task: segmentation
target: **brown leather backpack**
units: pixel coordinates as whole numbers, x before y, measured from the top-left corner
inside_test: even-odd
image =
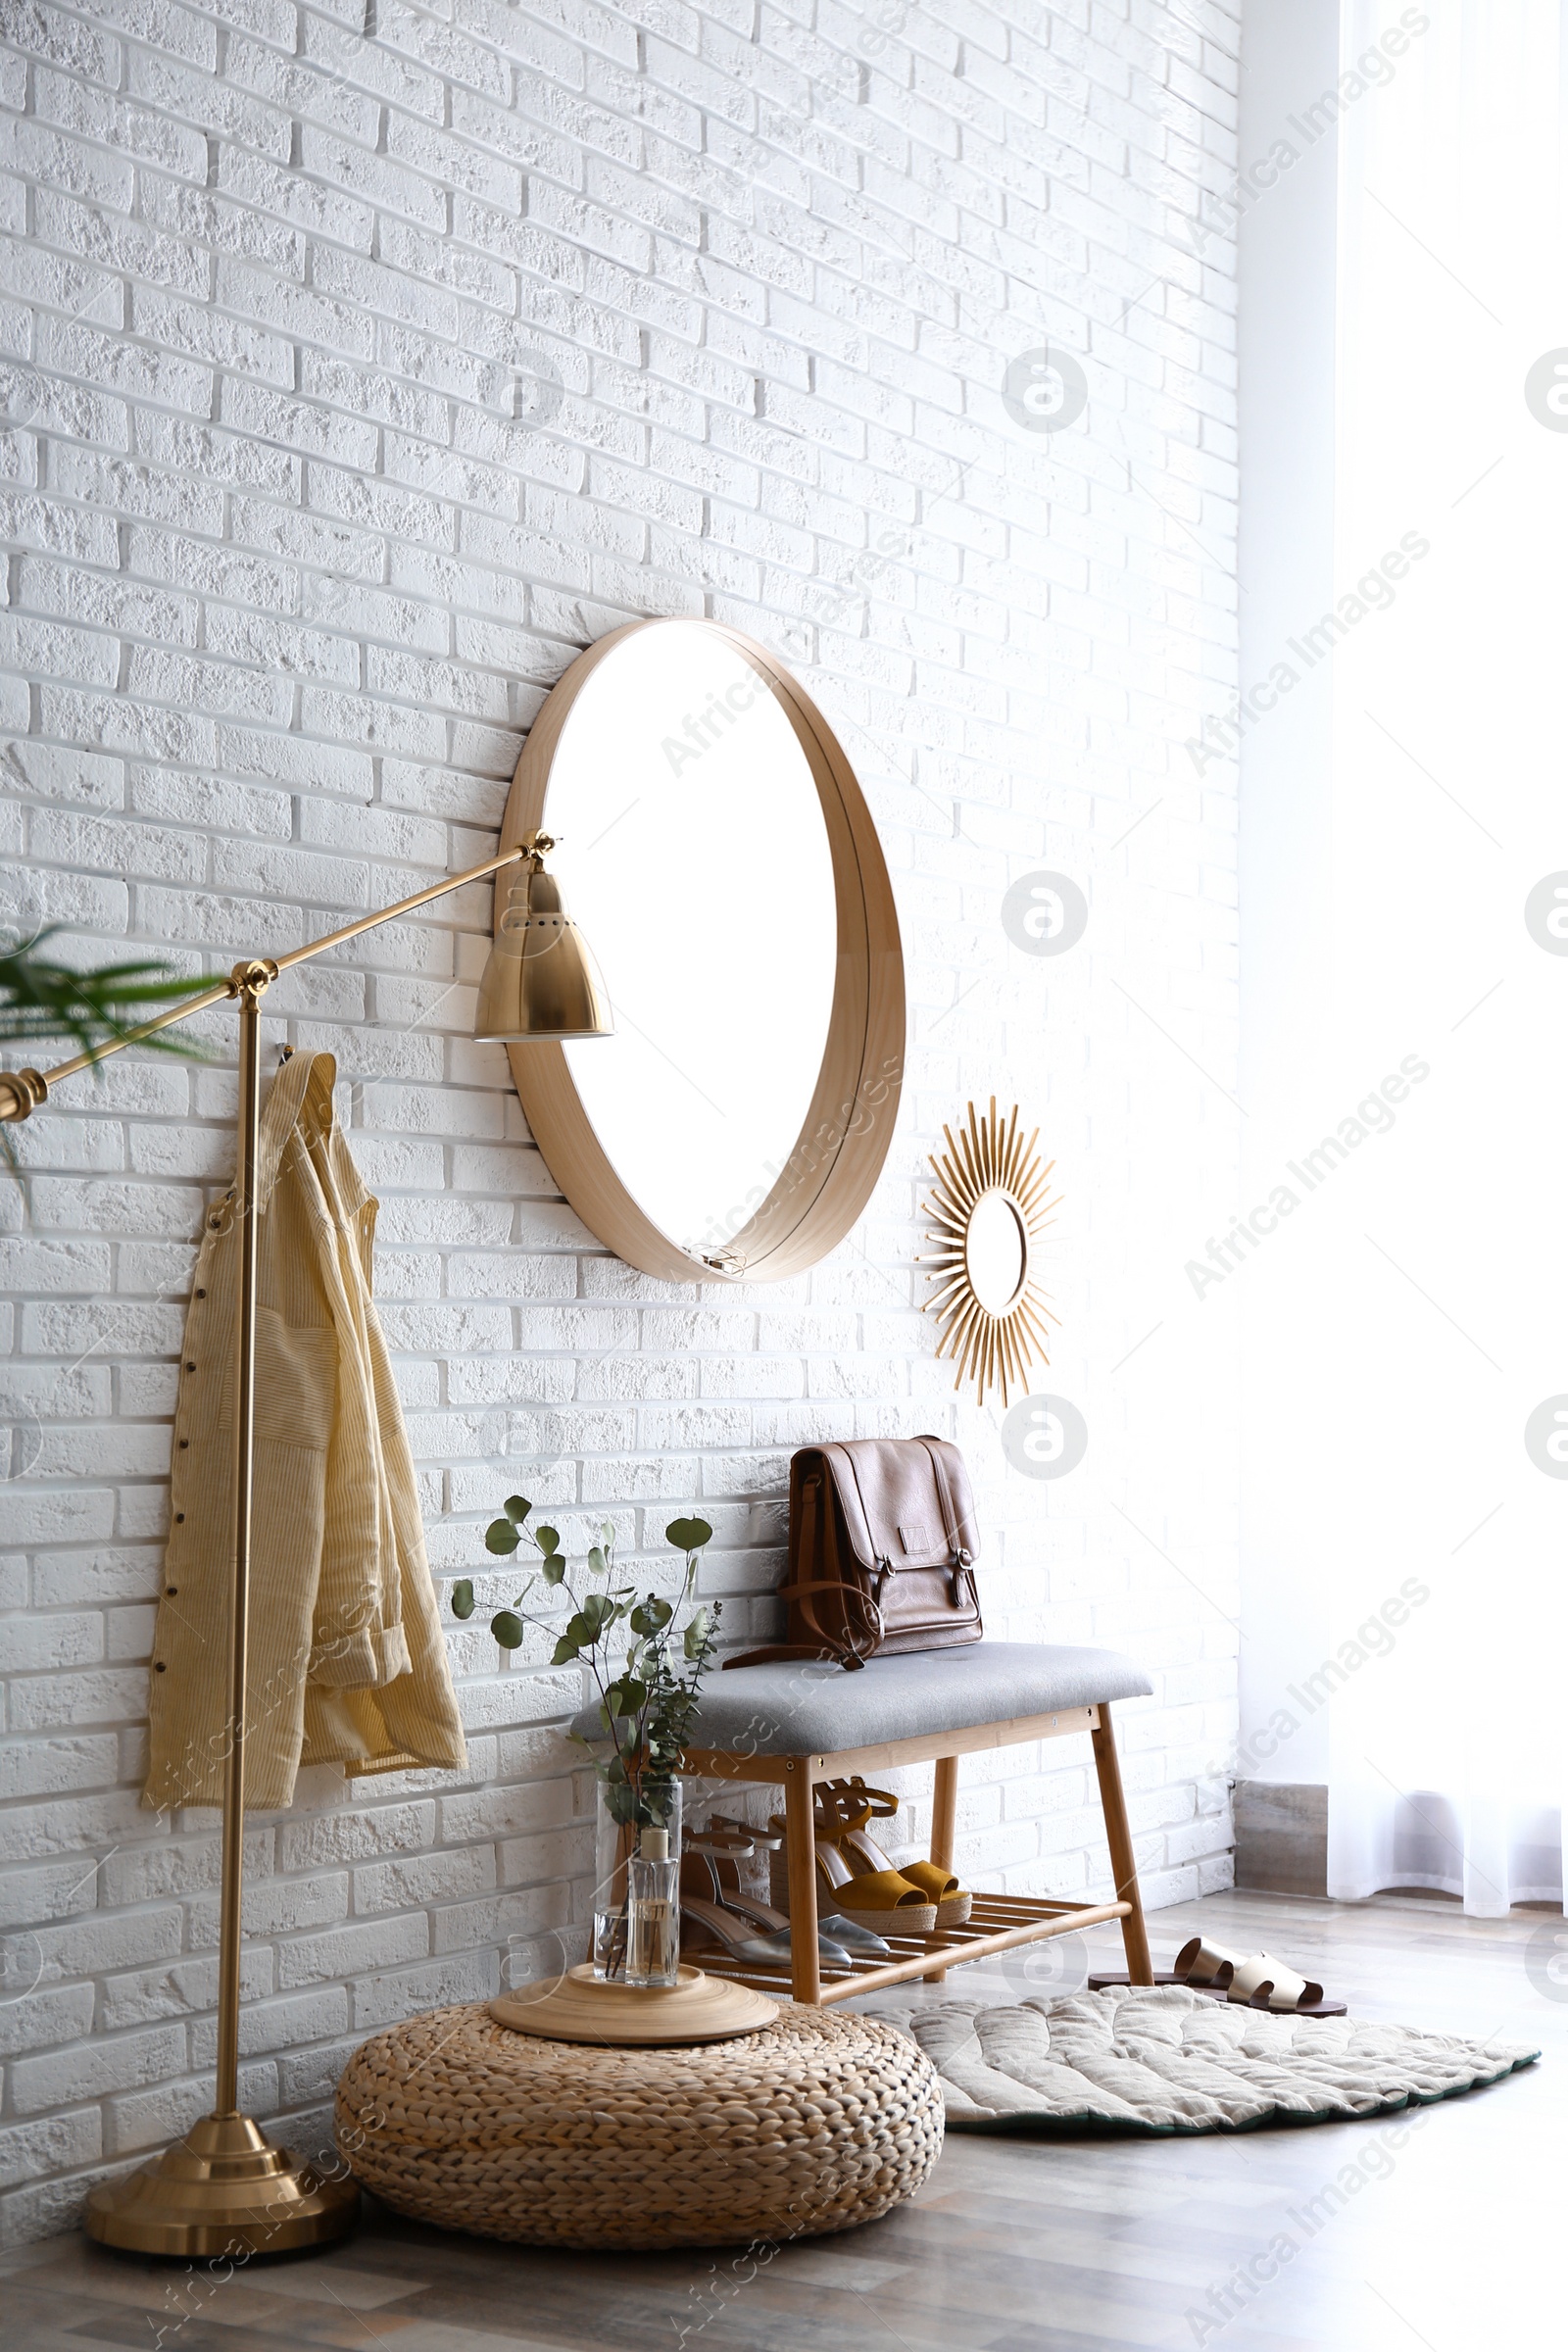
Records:
[[[794,1659],[834,1660],[851,1671],[878,1653],[943,1648],[981,1641],[984,1631],[972,1566],[979,1547],[971,1487],[961,1452],[952,1444],[928,1436],[910,1440],[865,1440],[797,1450],[791,1462],[788,1572],[779,1593],[788,1601],[788,1640],[724,1660],[728,1667]]]

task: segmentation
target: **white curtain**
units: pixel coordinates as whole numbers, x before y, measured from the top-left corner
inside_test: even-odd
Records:
[[[1396,64],[1342,82],[1336,547],[1342,633],[1334,646],[1333,912],[1324,960],[1324,1070],[1336,1070],[1352,1136],[1299,1236],[1312,1254],[1317,1309],[1301,1339],[1316,1368],[1322,1414],[1300,1434],[1335,1623],[1348,1638],[1330,1721],[1329,1892],[1353,1899],[1395,1885],[1446,1889],[1484,1917],[1562,1895],[1568,1512],[1568,275],[1564,269],[1563,43],[1556,0],[1430,0],[1423,10],[1347,0],[1341,60],[1348,74],[1392,25],[1408,32]],[[1358,1087],[1417,1067],[1390,1125]]]

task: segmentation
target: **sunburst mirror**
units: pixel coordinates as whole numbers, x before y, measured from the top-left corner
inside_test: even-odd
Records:
[[[946,1150],[930,1156],[936,1185],[923,1206],[937,1251],[916,1261],[932,1267],[933,1294],[923,1304],[940,1322],[937,1353],[957,1362],[956,1389],[973,1379],[981,1404],[989,1387],[1000,1387],[1004,1405],[1009,1401],[1009,1385],[1024,1391],[1031,1362],[1048,1363],[1046,1324],[1058,1322],[1036,1276],[1037,1248],[1061,1196],[1049,1194],[1054,1162],[1043,1162],[1037,1150],[1038,1128],[1023,1142],[1016,1105],[1003,1118],[992,1097],[987,1116],[979,1118],[972,1102],[956,1138],[945,1125]]]

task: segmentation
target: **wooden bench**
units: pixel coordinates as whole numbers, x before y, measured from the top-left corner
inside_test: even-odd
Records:
[[[789,1984],[798,2002],[823,2006],[916,1978],[940,1980],[950,1966],[1112,1919],[1120,1920],[1130,1980],[1149,1984],[1152,1977],[1110,1711],[1113,1701],[1151,1693],[1152,1685],[1132,1660],[1102,1649],[986,1642],[957,1648],[878,1658],[850,1674],[833,1664],[771,1663],[714,1674],[708,1679],[682,1759],[682,1772],[704,1779],[766,1784],[783,1788],[792,1953]],[[968,1753],[1085,1734],[1091,1736],[1116,1899],[1100,1905],[977,1891],[966,1926],[922,1936],[889,1936],[893,1959],[857,1961],[849,1972],[823,1970],[818,1953],[813,1794],[817,1783],[857,1773],[870,1781],[892,1768],[936,1761],[931,1860],[953,1868],[959,1759]],[[765,1989],[782,1990],[783,1975],[704,1950],[704,1969]]]

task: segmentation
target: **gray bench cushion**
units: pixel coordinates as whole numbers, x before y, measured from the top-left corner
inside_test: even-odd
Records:
[[[688,1746],[749,1754],[836,1753],[900,1740],[1149,1694],[1152,1686],[1140,1668],[1122,1654],[1100,1648],[986,1642],[946,1650],[878,1657],[856,1673],[817,1663],[786,1662],[711,1672],[705,1681],[699,1712],[688,1733]],[[596,1708],[579,1714],[573,1728],[591,1739],[600,1733]]]

